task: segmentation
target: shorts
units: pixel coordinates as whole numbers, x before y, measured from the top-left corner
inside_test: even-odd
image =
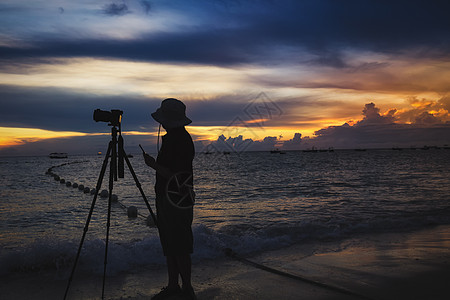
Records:
[[[175,207],[169,203],[165,196],[158,196],[157,194],[156,201],[157,218],[159,235],[164,255],[167,256],[174,256],[194,253],[193,252],[193,235],[192,230],[193,212],[193,208],[185,209],[180,209]]]

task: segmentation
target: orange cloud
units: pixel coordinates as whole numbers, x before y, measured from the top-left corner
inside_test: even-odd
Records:
[[[81,136],[87,135],[88,134],[77,132],[70,132],[68,131],[60,132],[45,130],[33,128],[26,128],[4,127],[0,127],[0,148],[4,148],[12,146],[20,145],[45,139],[59,138]]]

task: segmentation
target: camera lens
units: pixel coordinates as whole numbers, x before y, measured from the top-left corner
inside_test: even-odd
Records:
[[[97,122],[101,121],[102,122],[110,122],[112,113],[108,111],[104,111],[99,109],[96,109],[94,112],[93,119]]]

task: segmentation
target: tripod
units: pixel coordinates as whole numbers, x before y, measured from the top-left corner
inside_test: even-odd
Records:
[[[126,161],[128,168],[131,173],[136,185],[140,192],[155,224],[157,227],[157,222],[156,217],[152,210],[150,205],[143,191],[140,183],[123,148],[123,138],[121,134],[120,123],[116,124],[111,123],[112,129],[112,139],[109,143],[108,149],[106,154],[96,186],[96,190],[85,225],[72,270],[69,279],[67,287],[65,292],[64,299],[66,299],[73,277],[87,232],[98,195],[108,163],[108,159],[111,159],[110,165],[109,182],[109,195],[108,204],[107,223],[105,245],[104,265],[102,291],[102,299],[104,299],[105,282],[107,262],[109,237],[111,210],[112,199],[113,181],[117,181],[117,177],[122,178],[124,177],[124,160]]]

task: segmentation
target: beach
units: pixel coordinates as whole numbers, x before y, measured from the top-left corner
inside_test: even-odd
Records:
[[[298,244],[285,248],[244,257],[249,260],[288,273],[319,282],[322,286],[264,271],[229,257],[203,261],[193,265],[193,284],[199,299],[448,299],[450,292],[448,284],[450,277],[450,226],[443,225],[409,232],[373,234],[350,238],[339,242],[333,241],[320,243]],[[156,270],[144,269],[130,271],[106,278],[105,299],[149,299],[166,284],[166,270],[162,267]],[[62,279],[52,274],[30,272],[19,276],[10,276],[1,280],[1,299],[62,299],[67,285],[67,278]],[[69,290],[67,299],[101,299],[102,275],[80,276],[75,275]],[[342,289],[343,291],[328,288],[324,286]]]
[[[426,151],[371,150],[366,152],[338,151],[327,153],[289,152],[281,156],[263,152],[225,155],[198,155],[195,161],[196,199],[193,228],[194,244],[192,280],[199,299],[448,299],[449,293],[446,288],[449,280],[450,217],[449,186],[450,155],[446,149]],[[2,158],[0,194],[0,299],[63,299],[93,198],[90,194],[56,180],[45,172],[49,169],[67,181],[93,188],[103,157],[89,155],[69,158],[56,162],[46,157]],[[165,264],[156,227],[148,227],[146,219],[148,212],[131,175],[114,184],[114,191],[118,196],[118,202],[112,204],[105,299],[149,299],[167,284]],[[72,282],[66,299],[101,299],[105,246],[107,200],[100,197],[97,201]],[[133,164],[153,208],[153,175],[139,158],[134,158]],[[137,206],[139,213],[137,219],[126,216],[128,206]],[[226,256],[227,247],[236,253],[235,257]]]

